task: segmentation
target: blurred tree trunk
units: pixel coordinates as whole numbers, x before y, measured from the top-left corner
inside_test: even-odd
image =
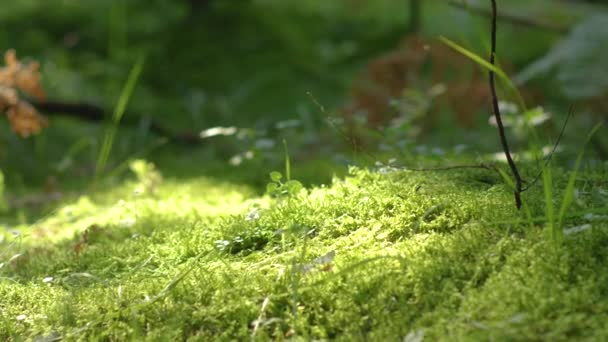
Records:
[[[198,11],[207,9],[211,3],[213,1],[211,0],[189,0],[190,5],[192,10],[194,11]]]
[[[419,32],[421,28],[421,19],[422,13],[421,4],[421,0],[409,0],[409,23],[408,32],[410,34]]]

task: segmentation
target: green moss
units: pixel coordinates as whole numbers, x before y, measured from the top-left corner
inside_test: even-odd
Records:
[[[604,220],[596,217],[591,229],[568,236],[560,249],[547,242],[541,226],[528,221],[514,207],[511,193],[495,175],[473,170],[427,173],[394,170],[382,173],[353,168],[347,178],[335,178],[331,185],[307,189],[294,196],[276,201],[256,195],[251,189],[204,177],[181,181],[165,180],[152,195],[133,195],[136,184],[128,183],[116,189],[77,200],[33,226],[23,228],[28,236],[3,240],[2,261],[21,253],[1,268],[0,337],[9,338],[61,337],[65,339],[164,340],[191,338],[195,340],[276,339],[298,336],[308,339],[377,340],[402,339],[409,334],[423,334],[428,340],[603,340],[608,334],[602,318],[608,314],[608,253],[605,249],[608,237]],[[525,194],[533,217],[543,214],[542,193],[537,189]],[[592,212],[594,201],[584,199],[573,211]],[[567,224],[586,222],[582,214],[573,214]],[[566,181],[567,174],[556,171],[556,187]]]

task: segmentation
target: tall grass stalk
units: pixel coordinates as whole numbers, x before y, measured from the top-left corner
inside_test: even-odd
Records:
[[[125,84],[122,90],[118,101],[113,113],[111,121],[105,133],[101,148],[98,157],[95,170],[95,180],[97,180],[105,168],[112,149],[117,130],[121,120],[124,114],[130,98],[134,90],[135,86],[143,68],[145,57],[141,55],[132,68]]]
[[[286,180],[289,181],[291,180],[291,169],[290,158],[287,143],[285,139],[283,139],[284,153],[285,164],[285,168]]]
[[[581,148],[578,154],[575,164],[574,169],[571,174],[568,181],[563,197],[558,217],[557,225],[560,230],[563,224],[564,218],[574,199],[575,183],[581,164],[585,149],[586,146],[593,136],[602,125],[601,122],[594,126],[588,135],[585,142]]]
[[[556,223],[554,218],[553,189],[552,166],[542,164],[542,171],[543,187],[545,198],[545,214],[547,219],[549,239],[557,245],[562,241],[563,234]]]
[[[601,127],[602,123],[598,123],[593,127],[579,151],[574,167],[570,175],[562,198],[560,208],[556,219],[553,204],[553,182],[551,165],[543,165],[542,173],[543,177],[543,184],[546,204],[545,211],[547,218],[549,239],[556,247],[560,245],[564,237],[563,229],[564,221],[567,212],[571,206],[574,200],[575,184],[585,151],[586,146],[592,137],[597,131]]]
[[[4,180],[4,175],[1,169],[0,170],[0,213],[2,213],[8,210],[8,204],[4,198],[5,187]]]

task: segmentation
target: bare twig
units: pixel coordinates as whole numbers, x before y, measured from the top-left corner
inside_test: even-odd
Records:
[[[571,106],[568,112],[568,114],[555,143],[552,150],[545,160],[544,168],[546,168],[549,164],[558,147],[561,140],[565,132],[565,128],[566,128],[569,120],[573,113],[573,107]],[[526,187],[522,189],[522,192],[526,191],[536,184],[540,178],[542,174],[543,170],[541,169],[535,177],[532,182],[529,183]]]
[[[492,106],[498,129],[501,143],[508,163],[513,175],[515,182],[514,196],[515,196],[516,207],[520,209],[522,204],[521,199],[522,185],[523,181],[520,175],[516,165],[512,158],[509,148],[504,127],[502,120],[495,88],[495,75],[494,71],[490,70],[489,75],[489,80],[492,97]],[[495,65],[496,45],[497,17],[497,9],[496,0],[491,0],[492,6],[492,16],[491,39],[491,45],[490,64]]]
[[[508,13],[502,12],[497,16],[499,20],[507,21],[513,24],[526,27],[559,33],[563,34],[568,32],[569,28],[565,26],[553,24],[551,23],[538,21],[531,18],[523,17]],[[448,5],[459,9],[468,11],[476,14],[490,17],[492,16],[492,12],[480,7],[475,6],[463,1],[449,0]]]

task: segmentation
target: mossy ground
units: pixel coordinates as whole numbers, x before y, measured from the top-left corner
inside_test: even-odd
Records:
[[[154,194],[134,194],[135,181],[107,192],[99,191],[67,204],[33,225],[18,227],[2,241],[0,280],[0,335],[2,339],[125,340],[252,340],[317,339],[395,341],[442,340],[446,341],[507,340],[608,340],[608,228],[604,215],[606,201],[604,175],[585,171],[576,184],[580,191],[565,228],[589,222],[591,228],[568,235],[559,247],[546,238],[542,184],[524,194],[531,219],[515,209],[511,192],[498,175],[486,170],[466,170],[443,172],[418,172],[385,168],[378,170],[351,169],[347,177],[336,177],[330,185],[313,187],[281,200],[262,196],[253,188],[206,177],[165,180]],[[555,169],[553,183],[557,204],[569,174]]]
[[[145,51],[147,60],[125,116],[137,125],[120,124],[106,170],[96,187],[90,189],[106,129],[104,125],[56,117],[41,135],[23,141],[12,134],[5,120],[0,120],[0,166],[11,213],[0,204],[0,340],[69,341],[277,340],[418,341],[608,340],[608,225],[607,164],[596,163],[576,177],[576,198],[563,223],[570,233],[559,246],[549,239],[542,183],[525,193],[526,208],[519,212],[503,179],[490,170],[470,169],[419,173],[385,166],[345,171],[345,164],[363,165],[383,159],[365,155],[380,151],[408,166],[476,163],[475,157],[500,150],[495,130],[487,125],[487,109],[480,109],[475,130],[458,128],[447,107],[428,136],[419,136],[418,122],[379,132],[360,121],[361,145],[349,137],[334,110],[347,103],[351,88],[370,60],[393,50],[403,38],[408,12],[399,1],[264,1],[218,1],[206,11],[188,12],[187,1],[84,1],[5,1],[2,9],[4,46],[41,62],[49,99],[98,103],[111,113],[134,61]],[[487,18],[456,13],[449,4],[424,2],[424,37],[448,36],[484,55],[486,50]],[[554,32],[528,31],[500,23],[498,42],[500,59],[520,70],[547,51],[559,37]],[[241,135],[204,140],[200,149],[164,143],[148,130],[150,117],[177,132],[228,126],[239,127]],[[292,159],[294,177],[306,185],[305,191],[278,199],[262,195],[269,173],[284,164],[282,139],[286,138]],[[120,181],[130,159],[145,158],[156,163],[165,180],[158,185],[154,175],[142,173],[138,181]],[[581,148],[581,133],[589,130],[584,121],[569,125],[557,155],[563,164]],[[542,80],[547,110],[559,116],[573,102],[558,96],[554,85]],[[554,168],[552,197],[557,214],[570,173]],[[53,178],[64,196],[59,204],[37,194]],[[546,16],[548,7],[535,2],[520,13]],[[224,161],[253,151],[255,156],[234,168]],[[417,106],[403,116],[437,121]],[[568,8],[555,9],[556,18],[576,18]],[[512,144],[519,153],[528,146],[523,136]],[[529,2],[510,0],[507,13]],[[469,157],[450,156],[458,144]],[[522,165],[527,179],[539,169]]]

